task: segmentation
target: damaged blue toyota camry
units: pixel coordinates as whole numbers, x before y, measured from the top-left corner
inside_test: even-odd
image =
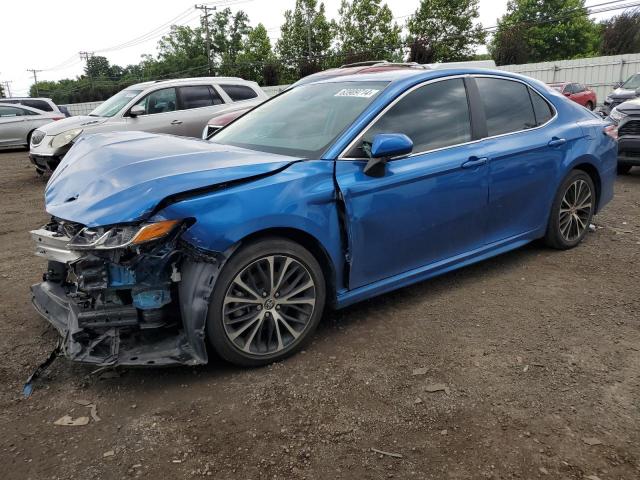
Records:
[[[594,214],[612,199],[616,165],[615,132],[597,116],[532,79],[507,72],[461,68],[424,70],[410,69],[334,77],[297,86],[268,101],[220,130],[211,142],[138,132],[106,133],[80,137],[49,180],[44,196],[51,222],[32,232],[37,254],[49,260],[42,282],[31,287],[35,309],[60,331],[62,352],[72,360],[100,365],[135,365],[204,364],[213,353],[237,365],[257,366],[280,360],[300,349],[310,339],[327,306],[339,308],[511,250],[539,238],[555,249],[569,249],[581,242]]]

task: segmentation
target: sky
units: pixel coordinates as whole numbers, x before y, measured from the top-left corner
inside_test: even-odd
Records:
[[[26,69],[39,69],[38,80],[56,80],[64,78],[74,78],[82,73],[84,63],[77,52],[87,51],[106,56],[112,64],[124,65],[139,62],[141,54],[156,54],[157,40],[169,30],[170,20],[180,24],[195,26],[200,22],[193,0],[111,0],[107,2],[91,0],[35,0],[25,1],[7,0],[2,5],[3,18],[12,20],[3,22],[0,31],[0,82],[10,81],[11,96],[26,96],[34,75]],[[228,6],[234,11],[241,9],[248,13],[252,26],[260,22],[266,26],[273,43],[277,39],[285,10],[294,8],[295,0],[208,0],[207,5]],[[498,18],[505,13],[507,0],[480,0],[480,22],[485,26],[494,26]],[[386,0],[399,24],[404,25],[406,18],[416,10],[420,0]],[[329,18],[336,18],[341,0],[323,0]],[[126,43],[143,36],[145,40],[132,45]],[[587,5],[599,3],[603,0],[588,0]]]

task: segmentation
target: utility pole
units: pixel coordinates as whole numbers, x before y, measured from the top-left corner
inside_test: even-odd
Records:
[[[31,69],[27,69],[27,71],[32,72],[32,73],[34,77],[34,82],[36,94],[36,96],[39,96],[38,86],[37,79],[37,73],[41,72],[44,70]]]
[[[80,51],[79,54],[81,60],[85,60],[87,73],[88,74],[91,88],[93,91],[93,86],[92,77],[89,70],[88,66],[88,62],[91,57],[93,57],[94,53],[95,52]]]
[[[5,97],[7,98],[11,98],[11,92],[9,84],[10,86],[11,81],[3,81],[2,84],[5,87],[6,93]]]
[[[312,55],[311,36],[311,12],[309,8],[307,6],[307,35],[308,51],[308,55],[309,63]]]
[[[209,23],[209,19],[208,21],[210,15],[209,11],[215,11],[217,7],[210,7],[204,4],[200,5],[195,4],[195,9],[200,10],[204,12],[201,16],[201,20],[204,24],[205,28],[206,40],[207,60],[208,64],[208,74],[212,76],[211,48],[210,42]]]

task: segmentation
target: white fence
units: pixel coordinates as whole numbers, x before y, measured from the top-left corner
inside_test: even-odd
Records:
[[[606,96],[612,89],[614,83],[624,81],[633,74],[640,72],[640,54],[628,54],[622,55],[597,57],[530,64],[512,65],[502,66],[497,68],[533,77],[546,83],[561,82],[567,81],[582,83],[593,89],[597,95],[598,103],[602,104]]]
[[[67,107],[71,115],[87,115],[103,102],[99,101],[97,102],[91,102],[71,104],[62,105]]]

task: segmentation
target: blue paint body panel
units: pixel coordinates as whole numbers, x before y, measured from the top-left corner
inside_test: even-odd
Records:
[[[389,85],[317,160],[266,153],[195,140],[135,132],[103,134],[83,138],[72,148],[52,177],[46,189],[47,212],[57,217],[91,226],[159,220],[192,218],[195,222],[181,235],[183,240],[202,250],[225,252],[249,236],[265,231],[304,234],[326,254],[337,306],[344,306],[522,246],[544,235],[554,194],[568,173],[577,165],[597,173],[598,209],[612,199],[616,168],[617,144],[603,133],[605,122],[537,81],[511,73],[478,69],[445,69],[432,71],[402,70],[318,81],[390,81]],[[372,177],[362,174],[366,161],[338,159],[339,155],[373,118],[405,91],[425,81],[445,76],[487,74],[523,80],[552,103],[558,115],[543,127],[497,137],[477,139],[469,143],[389,161],[384,176]],[[487,158],[487,162],[470,168],[461,167],[471,157]],[[566,140],[560,145],[548,145],[554,137]]]

